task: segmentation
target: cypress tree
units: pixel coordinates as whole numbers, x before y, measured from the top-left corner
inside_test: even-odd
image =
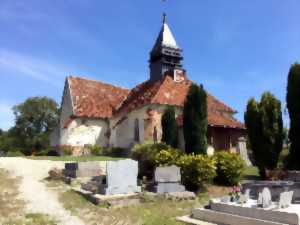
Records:
[[[245,114],[245,123],[247,128],[249,141],[251,149],[252,149],[255,162],[259,170],[261,177],[265,178],[265,169],[273,169],[277,167],[279,156],[282,149],[283,141],[283,125],[281,108],[281,104],[279,100],[274,97],[271,93],[266,92],[262,95],[260,103],[257,103],[253,97],[248,101],[247,108]]]
[[[290,169],[300,169],[300,64],[296,63],[291,66],[288,76],[287,95],[286,99],[290,120],[290,124],[289,137],[291,145],[290,146],[290,152],[287,159],[287,167]]]
[[[259,170],[260,175],[263,177],[265,176],[264,162],[263,155],[263,151],[261,148],[261,143],[260,145],[262,133],[261,132],[261,124],[259,112],[259,108],[258,104],[254,98],[252,98],[248,100],[246,111],[244,116],[245,124],[247,128],[247,131],[250,147],[252,151],[255,163]]]
[[[162,117],[161,123],[162,127],[162,142],[166,143],[166,144],[171,146],[175,148],[177,147],[178,129],[176,120],[175,115],[175,111],[174,107],[170,106],[168,106],[164,113]]]
[[[282,117],[281,104],[279,100],[273,95],[269,92],[265,92],[262,96],[260,104],[260,111],[262,127],[262,147],[264,150],[264,155],[266,159],[265,162],[265,167],[268,169],[276,169],[280,153],[283,147],[283,136],[284,138],[283,129],[283,124]]]
[[[183,127],[185,143],[185,148],[187,153],[205,154],[207,149],[207,128],[208,124],[207,117],[207,95],[202,85],[201,86],[195,85],[197,84],[192,84],[187,95],[184,105],[183,114]]]

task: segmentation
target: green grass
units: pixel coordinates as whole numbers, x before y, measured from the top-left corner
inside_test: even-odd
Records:
[[[116,157],[102,156],[29,156],[24,158],[38,160],[43,160],[60,161],[74,161],[78,162],[87,161],[111,161],[125,159],[125,158]]]
[[[25,218],[28,220],[26,224],[41,225],[56,225],[58,222],[52,219],[47,215],[39,213],[30,213],[25,215]]]
[[[139,224],[148,225],[184,225],[183,223],[176,221],[176,217],[190,214],[193,207],[200,207],[202,202],[207,201],[207,195],[199,196],[196,202],[185,201],[175,202],[175,201],[160,199],[151,199],[145,202],[135,205],[131,205],[127,207],[115,208],[109,208],[92,204],[83,197],[72,190],[61,192],[59,199],[67,210],[69,210],[72,214],[77,216],[87,224],[97,224],[100,220],[103,225],[119,224],[126,225],[141,225]]]

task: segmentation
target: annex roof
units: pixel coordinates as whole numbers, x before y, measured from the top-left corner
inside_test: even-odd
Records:
[[[97,118],[110,118],[115,110],[120,106],[127,96],[130,90],[123,88],[119,87],[109,84],[101,82],[73,76],[69,76],[67,79],[70,91],[73,108],[74,116],[80,117]]]

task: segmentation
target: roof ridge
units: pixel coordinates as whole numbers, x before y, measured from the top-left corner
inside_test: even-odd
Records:
[[[125,90],[132,91],[130,90],[132,89],[123,87],[119,86],[116,86],[118,85],[108,83],[93,79],[85,77],[74,75],[69,75],[68,74],[67,79],[71,78],[80,79],[84,80],[89,81],[100,83],[105,85],[109,85],[113,87]]]

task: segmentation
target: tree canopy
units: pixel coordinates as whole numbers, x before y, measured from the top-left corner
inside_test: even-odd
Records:
[[[290,169],[300,169],[300,64],[296,63],[291,66],[288,76],[287,94],[286,98],[288,111],[289,112],[290,120],[289,139],[291,144],[290,147],[290,152],[287,159],[287,167]]]
[[[34,98],[29,98],[24,102],[20,104],[13,107],[13,111],[15,116],[15,125],[9,132],[10,136],[14,137],[18,139],[18,147],[22,148],[23,153],[28,155],[33,152],[37,152],[43,149],[47,149],[49,146],[49,136],[52,131],[58,124],[59,112],[58,105],[53,99],[45,97],[32,97]]]
[[[277,167],[277,165],[280,153],[282,151],[283,139],[283,124],[282,117],[281,104],[279,100],[273,95],[269,92],[264,92],[261,98],[260,103],[256,102],[254,98],[252,98],[248,101],[247,108],[245,114],[245,122],[248,132],[249,141],[252,149],[256,165],[258,166],[261,176],[265,178],[265,169],[273,169]]]
[[[187,95],[184,105],[183,114],[183,127],[185,143],[185,148],[187,153],[205,154],[207,149],[207,128],[208,124],[207,113],[207,95],[202,85],[201,86],[195,85],[197,84],[192,84]]]
[[[173,106],[168,106],[164,113],[162,117],[161,123],[162,127],[162,139],[161,141],[175,148],[177,147],[178,132],[178,128],[177,123],[175,116],[175,110]]]

